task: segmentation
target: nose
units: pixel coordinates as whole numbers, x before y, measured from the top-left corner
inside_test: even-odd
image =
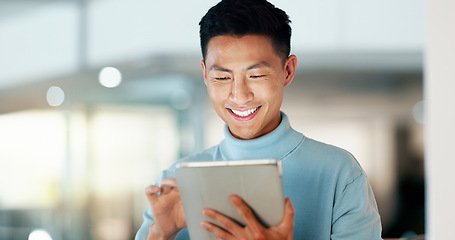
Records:
[[[237,77],[236,79],[235,77],[233,82],[232,80],[232,85],[231,89],[230,100],[240,106],[245,105],[250,101],[253,99],[254,95],[250,88],[250,87],[246,79],[241,77]]]

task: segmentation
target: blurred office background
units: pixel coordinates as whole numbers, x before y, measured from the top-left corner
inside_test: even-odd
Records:
[[[181,157],[218,143],[223,137],[221,121],[211,108],[202,79],[198,32],[198,21],[217,0],[184,1],[118,0],[0,0],[0,239],[63,240],[98,239],[131,240],[142,221],[141,215],[147,204],[144,189],[155,181],[162,170]],[[366,171],[375,193],[382,218],[384,238],[424,233],[423,130],[423,92],[424,0],[318,0],[274,0],[273,4],[287,11],[293,23],[292,51],[299,59],[297,77],[287,90],[282,110],[289,115],[293,127],[307,136],[342,147],[353,153]]]

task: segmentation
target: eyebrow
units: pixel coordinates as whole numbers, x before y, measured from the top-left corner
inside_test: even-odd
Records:
[[[246,70],[250,70],[259,68],[264,67],[270,67],[270,64],[269,63],[265,61],[262,61],[258,63],[248,67]]]
[[[269,63],[265,61],[261,61],[261,62],[254,64],[246,68],[245,70],[250,70],[259,68],[264,67],[270,67],[270,65]],[[215,64],[209,69],[212,70],[226,72],[232,72],[232,70],[225,68]]]
[[[213,65],[210,69],[211,70],[219,71],[228,72],[232,72],[232,70],[228,69],[222,67],[217,65]]]

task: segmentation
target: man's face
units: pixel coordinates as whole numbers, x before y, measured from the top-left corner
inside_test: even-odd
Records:
[[[240,139],[253,139],[264,135],[275,129],[280,123],[281,119],[280,112],[283,96],[283,90],[293,79],[297,60],[294,55],[290,56],[283,65],[282,58],[278,56],[269,37],[258,35],[248,35],[237,37],[226,35],[213,37],[208,43],[205,61],[201,61],[202,68],[209,97],[216,112],[228,126],[233,136]]]

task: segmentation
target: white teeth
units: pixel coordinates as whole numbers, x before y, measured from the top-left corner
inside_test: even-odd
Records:
[[[237,115],[241,117],[246,117],[255,112],[258,108],[256,107],[257,108],[250,109],[246,111],[239,111],[231,109],[232,112]]]

